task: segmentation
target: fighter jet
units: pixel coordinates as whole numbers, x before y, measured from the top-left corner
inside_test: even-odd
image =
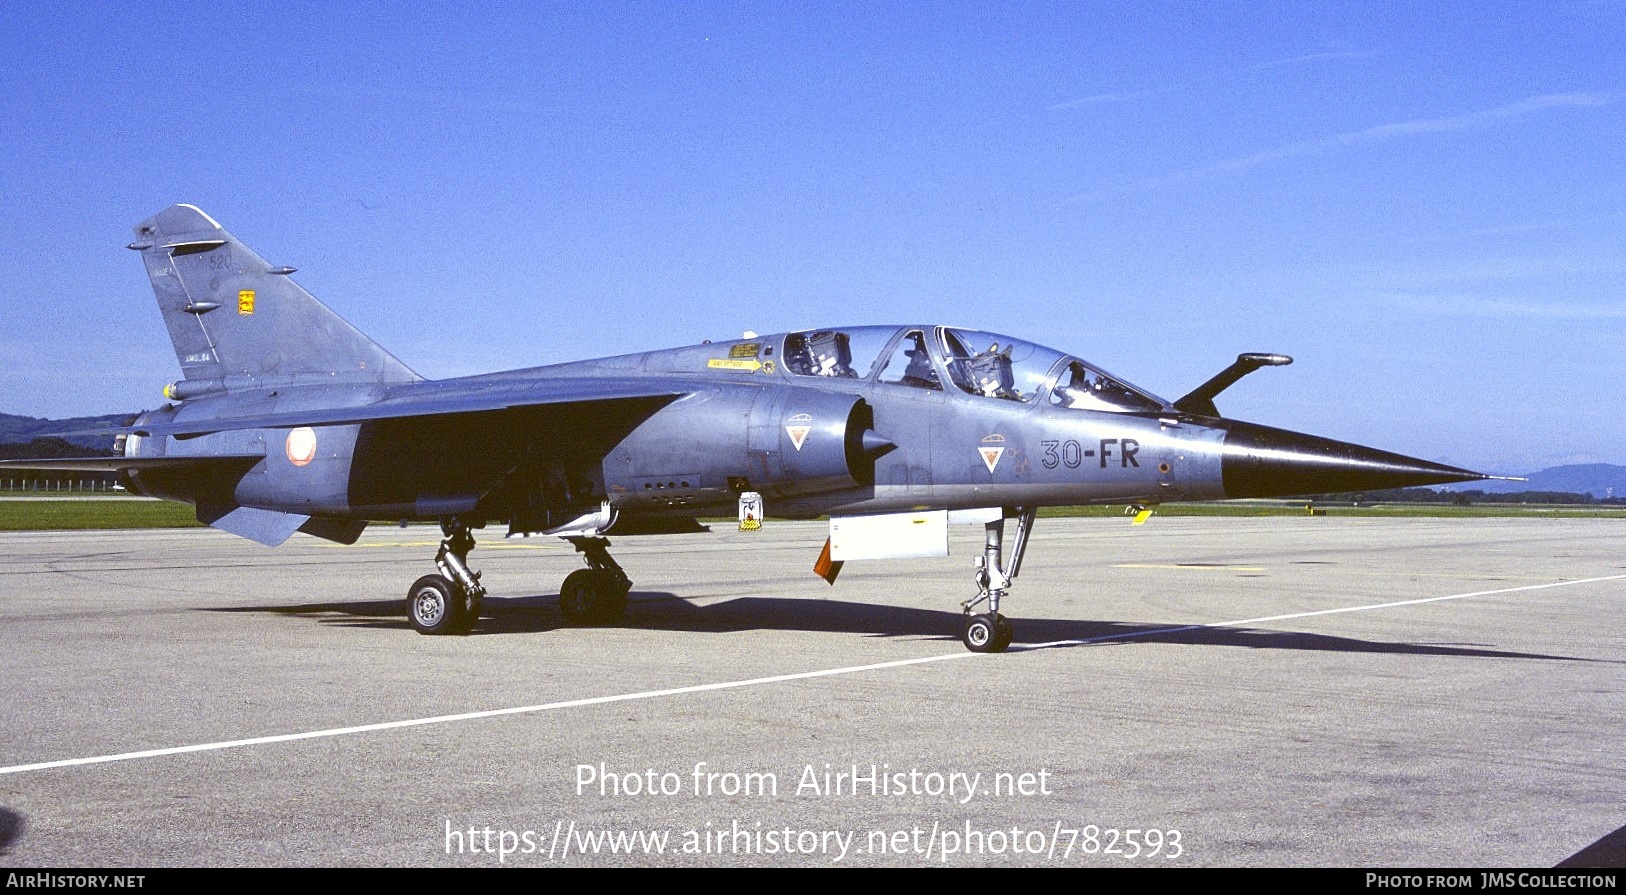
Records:
[[[555,535],[575,545],[586,565],[563,579],[559,607],[571,623],[611,623],[622,615],[632,581],[608,551],[610,534],[669,530],[698,516],[739,516],[742,530],[760,526],[764,518],[829,518],[830,535],[814,567],[833,584],[842,561],[946,554],[950,523],[981,524],[986,535],[959,633],[972,652],[1002,652],[1014,637],[1001,605],[1017,576],[1039,507],[1120,503],[1146,511],[1162,502],[1274,497],[1426,485],[1489,478],[1469,470],[1219,416],[1214,397],[1250,371],[1292,362],[1279,354],[1249,354],[1178,400],[1168,401],[1073,355],[993,332],[936,324],[820,328],[453,379],[425,380],[291,281],[292,267],[272,266],[195,206],[181,204],[139,222],[130,248],[141,255],[183,375],[164,389],[168,403],[113,433],[119,457],[11,462],[8,467],[117,471],[130,491],[192,504],[204,524],[274,547],[296,532],[353,544],[369,522],[437,521],[444,536],[431,572],[409,587],[405,614],[420,634],[465,634],[478,622],[486,586],[468,561],[476,530],[505,525],[507,535]]]

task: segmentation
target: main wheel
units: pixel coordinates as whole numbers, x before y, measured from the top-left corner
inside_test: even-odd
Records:
[[[561,588],[560,609],[568,623],[584,625],[613,623],[623,616],[627,602],[628,586],[609,570],[580,569],[567,576]]]
[[[981,653],[992,652],[1002,652],[1008,647],[1013,635],[1012,626],[1001,616],[990,614],[980,614],[967,619],[962,632],[962,641],[968,650]]]
[[[598,599],[595,608],[593,621],[599,624],[616,624],[624,618],[631,583],[607,569],[599,572]]]
[[[431,574],[418,579],[409,590],[407,604],[408,615],[412,625],[420,634],[431,635],[468,633],[477,615],[476,601],[470,599],[441,574]]]

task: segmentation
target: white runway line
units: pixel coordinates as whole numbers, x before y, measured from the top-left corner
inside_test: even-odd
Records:
[[[1083,645],[1114,640],[1163,635],[1205,629],[1242,627],[1271,622],[1337,614],[1377,610],[1568,586],[1626,579],[1626,575],[1612,575],[1585,579],[1579,579],[1417,599],[1359,606],[1310,611],[1221,622],[1207,623],[1114,634],[1091,638],[1028,645],[1022,649],[1040,649]]]
[[[757,678],[506,708],[226,741],[0,767],[0,775],[219,750],[474,720],[739,688],[905,667],[943,661],[977,658],[983,654],[959,651],[942,655]],[[1376,604],[1295,613],[1239,620],[1126,632],[1098,637],[1030,645],[1018,648],[1017,652],[1054,648],[1207,629],[1241,627],[1271,622],[1353,612],[1370,611],[1440,602],[1626,579],[1623,574]]]
[[[30,771],[226,749],[472,720],[729,689],[885,669],[969,657],[977,654],[967,652],[856,666],[717,683],[587,698],[526,706],[462,713],[321,730],[81,758],[60,760],[0,768],[0,775]]]

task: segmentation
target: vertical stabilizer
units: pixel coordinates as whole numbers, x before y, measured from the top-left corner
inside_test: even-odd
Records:
[[[368,382],[412,381],[419,376],[288,278],[291,268],[273,268],[198,208],[184,204],[172,206],[137,224],[132,248],[140,251],[186,380],[216,380],[226,385],[246,379],[299,381],[319,377],[327,381]]]

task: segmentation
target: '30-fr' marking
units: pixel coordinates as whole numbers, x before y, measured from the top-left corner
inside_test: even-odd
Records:
[[[1085,449],[1078,440],[1045,440],[1041,442],[1043,448],[1042,465],[1049,470],[1061,465],[1071,468],[1077,468],[1081,466],[1085,458],[1098,458],[1099,468],[1107,468],[1109,459],[1117,460],[1121,468],[1140,467],[1136,458],[1140,445],[1136,439],[1114,439],[1108,438],[1099,440],[1097,449]]]

